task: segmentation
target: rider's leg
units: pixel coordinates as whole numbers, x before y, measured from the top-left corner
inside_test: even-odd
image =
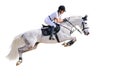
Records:
[[[54,32],[54,26],[51,26],[51,30],[49,39],[52,40],[54,40],[53,34]]]
[[[45,19],[45,23],[51,26],[51,30],[49,39],[52,40],[54,40],[53,33],[54,35],[54,29],[56,26],[56,24],[48,18],[49,19]]]
[[[45,23],[51,26],[51,30],[49,39],[52,40],[54,40],[53,36],[54,30],[55,26],[56,27],[55,23],[48,18],[46,18],[45,21]]]
[[[51,29],[50,38],[48,39],[53,40],[54,40],[53,33],[54,35],[54,29],[56,26],[57,25],[53,22],[50,22]]]

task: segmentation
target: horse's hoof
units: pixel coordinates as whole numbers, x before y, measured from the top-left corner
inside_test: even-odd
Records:
[[[66,44],[68,43],[66,43],[61,44],[65,47],[69,46]]]
[[[16,66],[20,65],[22,62],[23,61],[18,61],[16,64]]]

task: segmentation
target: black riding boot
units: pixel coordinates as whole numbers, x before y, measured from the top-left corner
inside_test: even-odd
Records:
[[[49,40],[54,40],[53,36],[54,32],[54,26],[51,26],[51,31],[50,35]]]

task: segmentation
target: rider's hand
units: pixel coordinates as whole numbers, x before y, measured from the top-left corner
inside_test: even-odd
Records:
[[[66,22],[68,20],[65,18],[64,17],[63,22]]]

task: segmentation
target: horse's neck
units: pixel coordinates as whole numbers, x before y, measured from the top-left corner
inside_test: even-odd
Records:
[[[82,22],[82,17],[80,16],[72,16],[67,19],[73,24],[76,25],[80,25],[81,20]]]
[[[80,16],[73,16],[65,18],[68,20],[68,21],[61,23],[61,25],[67,27],[68,29],[64,29],[64,32],[66,30],[67,31],[69,29],[69,31],[72,30],[73,27],[80,26],[81,30],[82,29],[82,25],[81,27],[82,21],[82,17]]]
[[[66,22],[64,23],[62,23],[61,26],[65,28],[71,29],[72,27],[72,25],[70,23]]]
[[[68,28],[70,28],[74,26],[78,26],[76,25],[81,26],[82,21],[82,17],[80,16],[72,16],[70,17],[65,18],[69,21],[67,21],[62,23],[62,25],[68,26]]]
[[[64,33],[70,34],[71,29],[72,30],[70,26],[64,25],[61,26],[61,31]]]
[[[81,25],[83,21],[82,18],[82,16],[72,16],[68,18],[69,22],[70,22],[75,26],[79,26],[81,28],[83,27]]]

